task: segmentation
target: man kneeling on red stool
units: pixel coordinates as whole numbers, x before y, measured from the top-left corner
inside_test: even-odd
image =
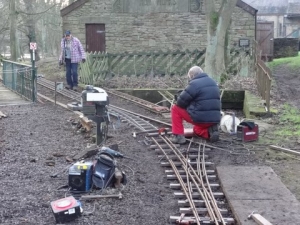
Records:
[[[194,134],[210,141],[215,142],[219,140],[218,124],[220,123],[221,115],[220,91],[216,82],[211,78],[198,66],[193,66],[188,73],[189,82],[186,88],[181,92],[177,98],[176,104],[173,105],[171,109],[172,125],[172,130],[173,136],[171,140],[173,143],[184,144],[186,141],[184,134],[183,120],[194,125],[193,130]]]

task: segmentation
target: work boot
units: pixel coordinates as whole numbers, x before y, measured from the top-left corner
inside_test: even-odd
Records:
[[[77,92],[78,90],[78,86],[74,86],[73,89],[73,90]]]
[[[186,141],[186,139],[184,135],[173,135],[172,139],[171,137],[171,142],[175,144],[184,144]]]
[[[219,137],[218,124],[216,124],[208,128],[209,136],[210,143],[211,142],[217,142],[219,139]]]
[[[70,85],[66,85],[65,88],[68,90],[72,90],[73,89]]]

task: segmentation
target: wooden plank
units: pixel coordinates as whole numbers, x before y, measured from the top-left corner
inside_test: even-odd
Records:
[[[180,190],[181,188],[181,184],[177,183],[170,183],[170,188],[176,190]],[[211,189],[215,189],[220,188],[220,185],[215,183],[210,183],[209,185]],[[195,191],[196,191],[198,190],[194,184],[191,184],[192,189]]]
[[[73,160],[77,161],[80,160],[91,157],[92,156],[96,155],[99,151],[99,149],[97,148],[95,149],[87,149],[82,152],[78,154],[73,157]]]
[[[181,199],[186,198],[186,196],[184,192],[174,192],[174,196],[177,198]],[[223,193],[219,192],[213,192],[213,196],[216,198],[223,198],[225,197]],[[192,196],[193,200],[195,198],[201,198],[201,196],[198,192],[194,192],[193,194],[192,192]]]
[[[177,176],[175,175],[169,174],[171,175],[168,175],[166,176],[167,180],[176,180],[177,178]],[[216,180],[216,176],[214,175],[208,175],[207,177],[209,181],[213,181],[211,180],[215,181]],[[188,179],[187,178],[187,177],[188,176],[184,175],[179,176],[184,180]],[[193,177],[195,177],[194,175]]]
[[[72,111],[80,117],[80,121],[83,127],[88,131],[90,131],[92,127],[92,121],[88,119],[88,118],[84,116],[84,114],[78,111]],[[47,100],[54,103],[55,101],[50,98],[39,93],[38,92],[38,96]],[[67,106],[67,105],[61,103],[56,101],[56,104],[66,109],[70,110]]]
[[[191,208],[190,207],[188,208],[181,208],[179,209],[180,213],[188,214],[192,214],[193,213]],[[198,214],[202,215],[207,213],[208,211],[208,209],[206,208],[196,208],[196,209],[198,213]],[[228,210],[226,209],[221,209],[219,210],[222,215],[224,215],[228,214]]]
[[[55,103],[55,101],[50,98],[48,98],[48,97],[43,95],[39,93],[37,95],[42,98],[46,99],[46,100],[51,102],[54,103]],[[67,106],[67,105],[61,103],[56,101],[57,106],[58,105],[66,109],[70,110]]]
[[[0,111],[0,119],[3,117],[4,118],[8,117],[3,113]]]
[[[300,156],[300,152],[288,149],[287,148],[283,148],[278,146],[272,145],[268,146],[272,149],[285,152],[296,155]]]
[[[203,200],[193,200],[193,202],[196,207],[200,207],[205,206],[207,202]],[[178,200],[178,206],[181,207],[186,207],[190,206],[189,202],[186,198],[185,200]],[[217,205],[220,206],[222,206],[223,209],[225,204],[224,201],[217,201]],[[208,202],[210,202],[209,200]]]
[[[214,170],[206,170],[206,172],[209,176],[210,175],[216,174],[216,171]],[[172,170],[165,170],[165,172],[167,175],[174,174],[174,171]],[[179,169],[178,172],[180,174],[186,174],[186,171],[184,170]]]
[[[251,217],[257,224],[262,225],[272,225],[272,223],[271,223],[259,214],[252,214]]]

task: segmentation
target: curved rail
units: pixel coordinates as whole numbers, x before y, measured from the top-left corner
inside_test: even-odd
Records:
[[[185,202],[189,204],[189,208],[180,208],[181,216],[170,216],[170,220],[178,224],[214,224],[218,225],[233,224],[235,219],[223,216],[228,215],[228,211],[219,208],[220,203],[215,198],[223,196],[225,194],[213,192],[210,182],[210,175],[207,175],[212,172],[205,168],[213,164],[205,161],[206,156],[205,154],[206,148],[205,143],[199,143],[199,147],[197,151],[191,149],[192,141],[183,153],[177,146],[173,144],[167,136],[158,134],[155,137],[151,137],[152,142],[156,145],[151,148],[158,148],[163,155],[163,157],[167,160],[173,171],[185,198],[186,198]],[[205,208],[196,208],[199,203],[199,199],[201,199],[201,204]],[[201,217],[201,215],[206,215],[208,216]],[[183,168],[183,171],[177,168]],[[192,163],[192,161],[196,161],[196,163]],[[171,157],[172,154],[175,157]]]

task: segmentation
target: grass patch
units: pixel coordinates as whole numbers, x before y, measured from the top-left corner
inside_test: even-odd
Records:
[[[300,112],[298,109],[287,104],[286,103],[283,107],[283,110],[281,115],[280,116],[280,123],[277,130],[274,132],[278,135],[283,136],[299,136],[300,138]]]
[[[284,58],[274,59],[272,62],[268,62],[267,65],[272,69],[276,68],[276,67],[281,65],[285,65],[292,69],[299,69],[300,67],[300,52],[298,52],[298,56],[294,57],[290,57]]]

